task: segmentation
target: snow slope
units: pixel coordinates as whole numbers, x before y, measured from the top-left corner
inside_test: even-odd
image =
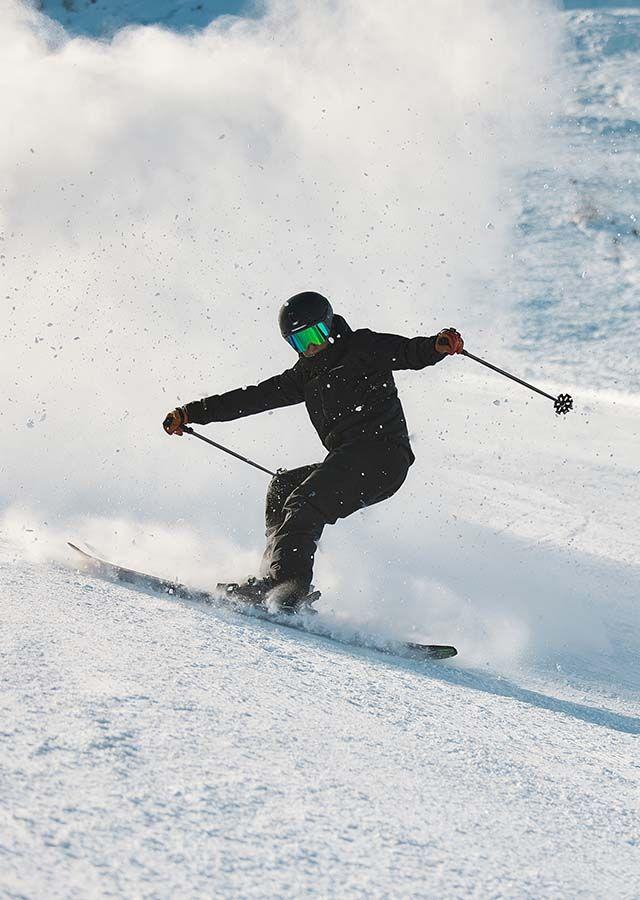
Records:
[[[578,701],[524,687],[486,672],[469,672],[444,664],[414,664],[340,646],[221,611],[205,609],[77,576],[62,567],[12,565],[2,546],[3,663],[12,680],[3,694],[3,807],[12,820],[3,837],[2,883],[7,896],[450,897],[635,897],[638,883],[638,735],[638,711],[612,712],[588,695]]]
[[[516,300],[514,326],[521,336],[521,347],[533,361],[539,356],[539,347],[551,325],[562,342],[545,353],[545,367],[549,373],[563,371],[584,385],[638,394],[640,390],[640,369],[636,349],[639,340],[640,192],[637,148],[640,129],[640,6],[635,8],[582,10],[565,14],[567,46],[566,55],[571,88],[561,97],[555,125],[548,135],[552,151],[549,165],[531,170],[525,179],[516,253],[519,259],[519,276],[514,285]]]
[[[74,40],[14,0],[7,3],[0,42],[8,128],[0,150],[3,334],[0,376],[6,431],[0,461],[0,891],[8,897],[638,897],[640,880],[640,795],[638,791],[640,538],[638,313],[637,142],[640,25],[637,10],[586,7],[562,13],[535,2],[408,2],[406,17],[382,2],[339,4],[271,3],[264,18],[228,20],[189,35],[134,28],[105,41]],[[557,419],[549,403],[461,358],[398,379],[418,459],[400,495],[327,531],[317,559],[322,621],[343,637],[352,632],[457,644],[461,655],[450,663],[419,665],[77,574],[65,539],[86,538],[116,560],[202,587],[255,570],[261,545],[263,476],[190,440],[167,439],[158,425],[170,405],[272,374],[291,363],[290,350],[274,336],[274,311],[289,288],[323,288],[355,325],[414,333],[452,323],[463,328],[469,349],[523,375],[553,394],[568,390],[577,400],[574,414]],[[268,465],[297,465],[321,456],[302,410],[294,409],[209,429],[211,435]],[[43,4],[75,33],[103,34],[128,20],[196,27],[215,15],[213,5],[98,3]]]
[[[235,0],[153,0],[39,0],[36,6],[49,16],[59,22],[70,32],[95,37],[111,36],[117,29],[133,25],[151,25],[159,23],[168,28],[177,29],[204,28],[217,16],[243,13],[252,15],[256,5]]]
[[[485,451],[457,451],[455,469],[446,470],[450,443],[436,442],[441,492],[448,496],[462,479],[468,485],[463,505],[435,531],[432,512],[409,529],[400,503],[379,516],[363,514],[359,529],[329,535],[319,568],[330,585],[330,565],[351,566],[358,587],[328,589],[321,605],[321,620],[342,637],[357,628],[379,636],[457,642],[462,654],[455,662],[418,664],[287,630],[232,613],[164,598],[74,572],[75,557],[64,558],[62,531],[6,515],[0,549],[0,606],[2,613],[2,808],[8,824],[2,844],[2,883],[8,896],[299,897],[636,897],[640,871],[638,597],[640,593],[635,506],[627,495],[637,475],[618,481],[636,447],[620,439],[638,411],[617,403],[615,420],[593,405],[594,443],[571,441],[558,472],[553,471],[563,432],[547,441],[548,430],[578,428],[582,419],[556,421],[546,407],[507,412],[513,400],[477,386],[473,408],[500,433],[499,419],[517,419],[509,438],[513,458],[501,471],[483,472]],[[112,541],[121,556],[171,574],[174,559],[202,559],[204,584],[222,570],[224,554],[212,563],[206,544],[155,523],[144,528],[120,521],[84,520],[75,526],[96,541]],[[396,559],[374,586],[370,560]],[[562,473],[576,471],[584,494],[573,498]],[[525,438],[519,419],[533,414],[539,439]],[[455,446],[464,446],[457,429],[473,428],[467,417],[453,417]],[[385,525],[399,535],[393,547],[379,534]],[[606,452],[608,442],[617,449],[615,468]],[[601,466],[588,465],[591,454],[604,458]],[[593,504],[593,515],[582,517],[583,503]]]

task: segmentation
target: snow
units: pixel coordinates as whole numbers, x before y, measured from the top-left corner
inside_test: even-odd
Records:
[[[256,5],[236,0],[152,0],[39,0],[38,7],[49,16],[62,24],[69,32],[102,38],[115,33],[118,29],[132,25],[153,25],[160,24],[165,27],[178,30],[206,27],[215,17],[242,13],[252,14]]]
[[[263,17],[217,20],[211,3],[42,3],[76,37],[10,0],[0,36],[8,128],[0,157],[4,193],[0,224],[3,319],[0,364],[5,432],[0,468],[0,894],[10,897],[637,897],[640,878],[638,546],[640,371],[637,364],[638,190],[640,19],[637,10],[571,3],[565,13],[539,2],[413,3],[406,18],[380,0],[342,4],[271,3]],[[159,428],[167,408],[274,373],[292,362],[273,322],[281,296],[306,287],[325,290],[354,324],[411,334],[457,324],[471,350],[552,393],[572,393],[575,412],[557,418],[551,403],[463,358],[397,377],[418,460],[399,495],[326,531],[318,554],[319,620],[332,634],[456,644],[461,654],[448,662],[418,663],[83,575],[64,542],[85,538],[114,560],[203,588],[255,571],[261,549],[264,476],[188,438],[168,439]],[[272,468],[317,460],[321,452],[301,409],[209,428],[209,435]],[[122,24],[155,21],[182,32],[141,27],[113,33]]]
[[[640,269],[640,190],[637,177],[637,143],[640,130],[640,96],[638,92],[640,59],[640,8],[584,11],[566,14],[568,45],[566,55],[572,87],[561,99],[558,118],[549,136],[553,165],[533,169],[525,179],[524,210],[519,224],[522,238],[516,245],[522,279],[516,284],[518,328],[533,360],[551,322],[559,342],[546,353],[545,367],[548,373],[564,371],[582,384],[636,393],[640,392],[640,370],[633,348],[638,344],[638,273]]]
[[[10,896],[297,896],[634,896],[638,870],[637,745],[640,720],[631,710],[617,713],[599,707],[592,696],[576,701],[529,689],[490,673],[437,664],[416,664],[348,648],[234,615],[107,584],[52,566],[10,567],[3,547],[4,660],[11,659],[11,690],[3,695],[5,730],[3,803],[12,810],[12,827],[4,842],[3,884]]]
[[[596,408],[592,447],[573,439],[564,449],[566,465],[550,471],[553,446],[582,421],[554,419],[550,404],[520,412],[534,420],[536,440],[512,429],[513,457],[501,472],[482,473],[484,450],[458,437],[455,420],[456,469],[447,471],[448,443],[436,442],[441,493],[450,497],[461,480],[468,487],[449,523],[438,509],[439,534],[424,517],[407,529],[401,503],[363,521],[355,532],[332,530],[320,569],[351,564],[359,587],[348,597],[343,586],[327,592],[320,618],[342,636],[358,625],[374,634],[457,643],[462,654],[452,663],[417,663],[295,632],[234,614],[157,596],[74,572],[75,556],[53,564],[45,558],[63,544],[63,532],[29,527],[15,515],[6,517],[0,553],[0,607],[3,611],[2,699],[4,783],[0,795],[11,824],[4,845],[3,885],[10,895],[85,896],[374,896],[635,897],[639,861],[637,605],[640,571],[635,559],[633,445],[615,444],[631,474],[623,481],[603,449],[635,419],[637,407]],[[118,530],[121,555],[175,573],[169,554],[209,558],[195,539],[178,548],[176,530],[142,529],[102,520],[77,523],[99,541]],[[423,579],[390,569],[375,587],[366,582],[372,557],[388,555],[379,535],[382,527],[397,528],[408,574],[422,566]],[[473,406],[495,425],[507,402],[478,387]],[[565,471],[576,472],[583,491],[572,498]],[[537,462],[533,469],[517,456],[525,448]],[[443,583],[438,592],[430,581],[435,570]],[[603,465],[585,462],[602,451]],[[545,445],[554,426],[561,435]],[[592,503],[593,515],[579,518]]]

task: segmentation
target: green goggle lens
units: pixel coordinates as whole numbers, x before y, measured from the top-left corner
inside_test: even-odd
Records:
[[[322,345],[328,340],[329,334],[329,329],[323,321],[319,323],[294,332],[285,338],[295,350],[300,353],[304,353],[311,345]]]

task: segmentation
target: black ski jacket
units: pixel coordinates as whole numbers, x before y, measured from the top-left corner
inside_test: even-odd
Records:
[[[232,420],[269,410],[305,402],[309,416],[323,444],[329,451],[363,440],[388,440],[405,447],[412,463],[414,458],[411,450],[405,417],[393,377],[392,370],[421,369],[439,362],[445,357],[435,349],[435,336],[410,338],[363,329],[353,331],[342,317],[336,315],[333,320],[330,347],[310,358],[301,356],[293,367],[256,385],[238,389],[189,403],[185,407],[190,423],[201,424]]]

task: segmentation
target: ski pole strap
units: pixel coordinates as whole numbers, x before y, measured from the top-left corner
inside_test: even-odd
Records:
[[[190,426],[183,426],[182,431],[197,438],[245,463],[250,465],[266,473],[273,477],[276,473],[247,458],[224,446],[196,432]]]
[[[557,398],[504,370],[470,353],[466,350],[462,350],[461,353],[471,359],[516,382],[541,395],[553,401],[557,413],[566,413],[573,408],[573,401],[569,394],[560,394]]]

